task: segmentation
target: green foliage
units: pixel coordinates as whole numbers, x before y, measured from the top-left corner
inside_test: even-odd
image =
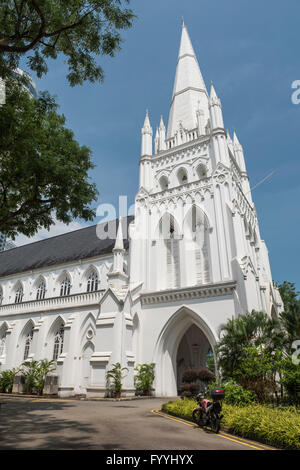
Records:
[[[94,167],[90,160],[91,152],[87,147],[78,145],[71,130],[65,128],[65,117],[56,112],[57,106],[51,96],[46,93],[40,94],[39,99],[32,99],[17,80],[8,80],[6,88],[7,94],[6,105],[1,107],[0,120],[0,231],[13,239],[19,233],[29,236],[34,235],[41,227],[49,229],[56,219],[68,224],[74,218],[81,218],[85,220],[93,220],[95,213],[89,206],[92,201],[96,200],[97,192],[95,184],[89,183],[88,171]]]
[[[281,284],[275,285],[278,289],[284,305],[284,310],[288,310],[289,306],[297,301],[298,296],[300,292],[296,292],[295,288],[295,284],[287,281],[285,281]]]
[[[125,378],[127,374],[123,374],[123,370],[128,372],[128,368],[125,367],[121,368],[121,364],[120,363],[116,363],[112,365],[112,369],[108,370],[106,374],[106,379],[110,384],[110,379],[112,379],[112,387],[115,392],[121,392],[122,386],[122,382],[123,378]]]
[[[221,383],[215,382],[210,385],[207,390],[207,397],[210,398],[210,390],[216,388],[221,388],[225,390],[225,397],[223,402],[230,405],[242,406],[246,406],[251,404],[257,401],[257,397],[256,393],[250,390],[245,390],[242,386],[237,384],[232,380],[225,383]]]
[[[259,312],[253,311],[246,315],[242,315],[237,318],[229,319],[226,324],[221,326],[220,333],[221,337],[216,349],[217,350],[218,364],[224,378],[229,378],[234,377],[234,373],[245,354],[245,349],[249,347],[259,347],[263,345],[266,352],[270,352],[283,347],[285,340],[285,334],[279,321],[271,318],[265,312]]]
[[[54,360],[49,361],[48,359],[44,359],[39,361],[27,361],[23,363],[21,367],[21,371],[24,376],[25,380],[25,387],[26,391],[37,391],[42,393],[45,383],[46,375],[56,369],[56,364]]]
[[[223,404],[222,411],[224,417],[222,421],[223,425],[227,427],[230,432],[240,436],[260,441],[270,445],[280,447],[286,449],[300,449],[300,410],[294,407],[273,409],[264,405],[254,404],[242,407]],[[192,411],[197,405],[196,401],[186,399],[167,403],[162,406],[163,411],[192,420]]]
[[[2,389],[4,391],[11,392],[13,387],[14,380],[16,375],[19,371],[19,369],[15,368],[11,369],[9,369],[5,370],[0,373],[0,389]]]
[[[56,369],[56,364],[55,360],[53,360],[43,359],[38,362],[37,367],[35,379],[35,383],[34,387],[38,392],[42,393],[44,388],[46,377],[47,375]]]
[[[265,351],[261,348],[259,349],[255,347],[250,347],[248,348],[244,348],[244,355],[234,373],[234,378],[245,388],[255,392],[260,402],[264,402],[268,400],[276,390],[276,385],[274,377],[276,371],[274,368],[274,358],[269,352]]]
[[[281,447],[287,449],[300,449],[300,412],[296,408],[284,409],[274,409],[261,405],[254,405],[240,408],[228,405],[225,405],[223,412],[224,416],[223,424],[227,426],[231,432],[240,436],[261,441],[271,445]]]
[[[134,377],[134,383],[137,390],[142,390],[144,394],[150,391],[155,377],[155,363],[150,363],[148,364],[140,364],[134,369],[138,372],[137,373]]]
[[[197,402],[195,400],[187,399],[189,398],[185,398],[180,400],[174,401],[169,401],[169,402],[162,405],[162,410],[168,413],[185,418],[185,419],[192,420],[192,413],[194,408],[198,406]]]
[[[4,77],[8,75],[11,70],[18,66],[21,57],[25,54],[27,58],[27,65],[40,77],[48,71],[47,59],[55,59],[60,55],[64,56],[69,71],[67,78],[71,86],[82,83],[86,80],[93,81],[103,81],[104,75],[102,68],[95,62],[95,56],[102,55],[114,56],[116,51],[120,50],[122,40],[119,31],[130,28],[135,17],[130,9],[123,7],[130,0],[74,0],[70,1],[60,0],[42,0],[6,0],[1,2],[0,9],[0,76]]]
[[[282,361],[281,366],[281,382],[288,396],[290,402],[295,405],[300,405],[300,366],[293,363],[290,358],[287,358]]]
[[[293,341],[300,338],[300,305],[299,292],[296,293],[295,284],[290,282],[285,281],[281,284],[277,285],[279,291],[284,305],[284,311],[280,313],[280,319],[283,326],[288,336],[288,343],[285,347],[290,354],[291,350],[291,345]]]

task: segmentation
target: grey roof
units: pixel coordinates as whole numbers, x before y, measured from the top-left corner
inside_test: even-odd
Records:
[[[99,230],[105,231],[109,231],[114,228],[114,223],[116,223],[116,232],[120,220],[115,220],[96,225],[91,226],[67,233],[11,249],[0,253],[0,277],[12,274],[19,273],[48,266],[58,265],[64,263],[111,253],[115,244],[115,238],[102,239],[98,238]],[[133,216],[129,216],[122,218],[122,225],[124,240],[124,248],[127,250],[129,246],[127,227],[134,218]]]

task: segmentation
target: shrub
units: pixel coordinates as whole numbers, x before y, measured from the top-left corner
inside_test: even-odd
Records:
[[[300,411],[295,407],[273,409],[265,405],[255,404],[242,407],[227,405],[224,402],[222,412],[224,416],[222,423],[227,427],[229,431],[237,435],[257,440],[267,444],[287,449],[300,449]],[[193,408],[197,406],[196,401],[183,399],[173,402],[168,402],[162,406],[163,411],[191,420]]]
[[[182,394],[181,395],[185,397],[191,397],[195,395],[198,391],[200,386],[195,383],[182,383],[181,386],[181,390]]]
[[[286,359],[282,361],[281,378],[281,382],[288,396],[289,401],[296,405],[300,405],[300,369],[299,365],[293,364],[290,359]]]
[[[219,387],[225,389],[225,396],[224,403],[232,405],[242,406],[246,406],[253,403],[257,401],[257,397],[255,393],[251,390],[245,390],[242,386],[238,385],[233,381],[229,381],[224,384],[220,384],[215,382],[210,385],[208,389],[207,393],[209,393],[211,389]]]
[[[108,382],[112,379],[112,387],[114,391],[118,393],[121,392],[122,386],[122,382],[123,378],[125,378],[127,374],[123,374],[123,370],[128,372],[128,368],[125,367],[121,368],[121,364],[120,363],[116,363],[111,366],[113,366],[111,370],[107,371],[106,376],[106,378]]]
[[[138,372],[137,373],[134,377],[134,383],[137,390],[141,390],[145,394],[149,392],[151,390],[155,375],[154,368],[155,370],[155,365],[154,363],[150,363],[148,364],[140,364],[134,369]]]
[[[8,369],[1,372],[0,377],[0,389],[1,389],[5,392],[11,392],[13,387],[14,380],[16,375],[19,371],[19,369],[18,369],[12,368],[14,369]]]
[[[185,383],[191,383],[193,382],[198,378],[197,371],[196,369],[186,369],[183,373],[182,378],[182,382]]]
[[[188,383],[195,382],[196,380],[200,380],[207,383],[211,383],[214,379],[215,375],[212,371],[207,368],[203,367],[204,368],[192,369],[186,369],[183,374],[182,379],[183,383],[187,382]]]

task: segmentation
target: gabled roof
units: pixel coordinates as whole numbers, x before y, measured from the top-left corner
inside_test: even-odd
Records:
[[[112,253],[115,243],[115,238],[101,239],[96,235],[105,232],[114,233],[114,224],[116,224],[116,234],[118,229],[119,220],[115,220],[91,226],[67,233],[11,249],[0,253],[0,277],[23,272],[48,266],[60,265],[64,263]],[[129,246],[128,235],[128,226],[135,216],[122,217],[122,224],[124,240],[124,249],[127,250]]]

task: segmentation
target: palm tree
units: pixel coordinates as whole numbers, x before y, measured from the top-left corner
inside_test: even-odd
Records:
[[[225,378],[234,376],[234,372],[237,367],[244,356],[245,348],[254,347],[262,347],[267,352],[272,353],[280,348],[284,345],[286,338],[280,321],[269,317],[265,312],[253,311],[245,315],[241,315],[236,318],[229,319],[226,324],[222,325],[219,332],[220,340],[217,347],[218,364]]]

